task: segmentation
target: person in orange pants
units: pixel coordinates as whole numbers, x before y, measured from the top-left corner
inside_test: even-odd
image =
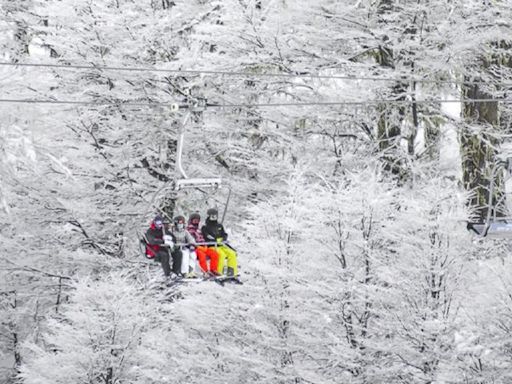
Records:
[[[216,251],[219,255],[218,272],[223,275],[224,265],[227,260],[227,271],[226,276],[231,277],[238,278],[238,269],[237,254],[235,250],[226,243],[228,235],[225,231],[223,225],[218,220],[218,212],[216,208],[212,208],[207,210],[207,217],[201,231],[205,240],[210,243],[216,244],[209,247],[215,247]]]
[[[201,231],[199,227],[201,217],[198,213],[194,213],[190,215],[188,223],[187,230],[194,238],[197,244],[195,250],[200,267],[204,273],[208,273],[215,276],[219,275],[218,271],[218,267],[219,255],[215,249],[204,245],[199,245],[205,243],[205,241]],[[209,259],[209,266],[207,260]]]

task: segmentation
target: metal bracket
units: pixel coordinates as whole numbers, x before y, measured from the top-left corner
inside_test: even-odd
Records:
[[[202,112],[206,110],[207,104],[207,99],[205,98],[200,97],[196,98],[193,98],[193,99],[189,101],[189,105],[188,107],[191,112]]]

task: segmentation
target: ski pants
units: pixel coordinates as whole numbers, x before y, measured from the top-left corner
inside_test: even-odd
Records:
[[[165,276],[169,276],[171,271],[170,259],[172,256],[172,271],[176,274],[180,273],[182,261],[182,253],[179,249],[171,251],[168,249],[162,249],[157,252],[156,258],[160,260]]]
[[[195,270],[196,262],[197,258],[195,252],[190,250],[187,248],[182,248],[181,252],[182,252],[183,257],[182,255],[181,272],[182,274],[186,274],[190,272]]]
[[[232,249],[224,245],[215,248],[219,256],[218,268],[217,270],[221,275],[223,272],[225,262],[226,258],[227,260],[228,273],[230,268],[233,270],[233,275],[236,276],[238,275],[237,264],[237,256],[236,252]]]
[[[202,246],[198,246],[196,249],[196,253],[199,263],[200,268],[204,272],[213,271],[217,271],[218,267],[218,263],[219,255],[215,250],[216,249]],[[207,260],[209,258],[210,262],[208,268]]]

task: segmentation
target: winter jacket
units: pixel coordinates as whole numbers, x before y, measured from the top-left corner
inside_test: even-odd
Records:
[[[223,225],[216,221],[212,221],[207,219],[204,225],[201,230],[203,236],[206,242],[216,242],[220,238],[223,242],[227,240],[227,234],[224,229]]]
[[[176,243],[176,240],[173,234],[167,230],[163,228],[157,229],[153,222],[150,227],[146,232],[145,236],[147,241],[146,248],[146,256],[149,258],[154,258],[156,254],[160,251],[161,245],[165,243],[163,238],[164,234],[172,237],[174,243]]]
[[[195,239],[194,238],[186,229],[180,230],[174,229],[173,234],[176,240],[176,244],[181,245],[195,245],[196,243]]]
[[[206,241],[205,240],[201,231],[199,228],[200,227],[193,224],[189,224],[187,227],[187,231],[192,235],[197,243],[203,243]]]

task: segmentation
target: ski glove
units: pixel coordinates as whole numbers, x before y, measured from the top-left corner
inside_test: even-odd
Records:
[[[173,240],[171,236],[166,235],[162,238],[164,239],[164,243],[170,247],[172,247],[174,244]]]
[[[216,241],[218,245],[222,245],[223,241],[223,238],[217,238]]]

